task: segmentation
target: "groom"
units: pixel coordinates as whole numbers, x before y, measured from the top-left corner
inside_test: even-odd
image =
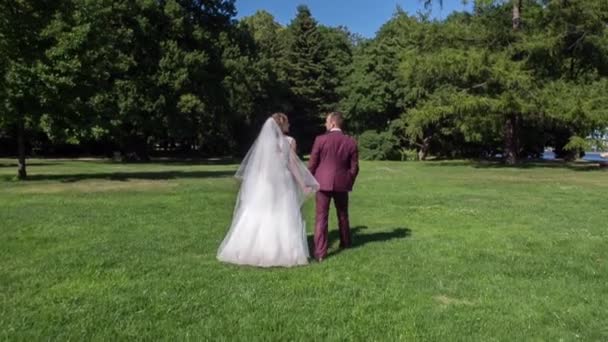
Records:
[[[328,246],[328,218],[330,202],[333,197],[339,222],[340,244],[342,248],[351,248],[351,237],[348,214],[348,194],[352,189],[359,170],[358,161],[358,151],[356,141],[342,132],[343,116],[341,112],[332,112],[327,115],[325,125],[328,133],[316,137],[309,162],[309,169],[318,181],[320,188],[316,195],[316,217],[314,243],[315,247],[314,256],[320,262],[326,257]]]

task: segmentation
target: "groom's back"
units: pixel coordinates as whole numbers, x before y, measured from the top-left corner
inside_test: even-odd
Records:
[[[316,178],[320,185],[321,191],[335,191],[342,192],[352,190],[353,183],[358,171],[358,164],[357,145],[355,140],[339,131],[335,131],[316,137],[309,164],[309,168],[311,172]]]
[[[332,132],[323,135],[326,141],[322,144],[321,151],[321,162],[330,163],[335,163],[335,168],[348,168],[353,145],[353,139],[347,135],[337,132]]]

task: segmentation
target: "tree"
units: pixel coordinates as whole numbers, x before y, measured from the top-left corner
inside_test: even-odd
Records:
[[[296,18],[288,28],[282,28],[269,13],[262,11],[241,20],[239,27],[241,34],[240,51],[235,49],[226,61],[235,61],[230,63],[238,80],[231,81],[240,112],[244,114],[237,126],[250,134],[236,134],[240,137],[248,137],[261,123],[270,114],[277,111],[289,112],[295,135],[299,137],[299,145],[303,151],[308,148],[319,124],[319,118],[322,113],[337,109],[345,77],[350,72],[351,58],[351,34],[343,28],[335,28],[317,25],[306,7],[301,7]]]
[[[476,10],[471,22],[458,28],[452,28],[451,32],[458,32],[460,39],[470,41],[466,46],[447,44],[446,40],[428,53],[416,51],[412,63],[403,62],[402,68],[409,83],[420,88],[418,104],[403,117],[408,135],[419,140],[446,140],[446,134],[460,136],[465,140],[457,146],[481,141],[486,148],[484,154],[492,153],[491,148],[498,149],[492,136],[500,135],[503,141],[502,152],[507,163],[513,163],[520,157],[539,155],[546,144],[554,145],[559,154],[572,156],[585,149],[585,136],[606,126],[606,117],[603,108],[606,98],[601,95],[606,77],[605,39],[607,4],[597,1],[549,2],[547,6],[541,6],[535,1],[516,1],[508,2],[476,1]],[[521,5],[526,6],[526,26],[521,25]],[[451,25],[456,17],[452,16],[441,27]],[[510,17],[509,31],[505,31],[507,15]],[[467,31],[466,27],[475,28]]]
[[[352,70],[351,68],[353,55],[353,38],[351,33],[344,27],[329,27],[321,25],[319,29],[323,45],[324,57],[322,63],[324,71],[323,75],[326,79],[322,80],[325,86],[324,102],[320,105],[322,112],[328,112],[340,109],[340,100],[346,94],[345,81]]]
[[[476,0],[473,13],[454,13],[439,22],[424,14],[412,17],[399,8],[373,39],[361,39],[341,27],[329,27],[318,24],[306,6],[300,6],[292,23],[284,28],[266,11],[235,21],[233,0],[99,0],[28,1],[0,2],[0,139],[13,139],[19,147],[19,177],[26,177],[25,156],[29,145],[50,141],[51,145],[95,142],[106,146],[106,152],[118,148],[130,159],[147,159],[150,148],[158,146],[179,152],[222,155],[244,152],[264,118],[275,111],[288,112],[302,151],[309,149],[314,135],[321,130],[321,115],[336,109],[346,112],[350,130],[356,134],[366,132],[368,147],[382,146],[383,153],[374,154],[374,158],[394,158],[399,147],[417,149],[422,160],[430,154],[447,157],[503,155],[507,163],[539,155],[545,146],[553,146],[559,155],[571,159],[587,147],[589,135],[608,127],[606,84],[608,76],[608,3],[601,0],[546,1],[536,0]]]
[[[326,103],[331,103],[335,87],[332,83],[330,66],[327,62],[327,46],[323,41],[323,36],[319,29],[316,21],[312,16],[308,7],[302,5],[297,8],[297,14],[290,24],[286,33],[286,55],[284,60],[286,81],[290,92],[290,119],[294,127],[299,127],[295,135],[304,150],[308,150],[312,144],[312,137],[320,130],[320,118],[323,114]]]
[[[257,133],[257,129],[270,114],[279,111],[287,111],[290,107],[289,102],[290,94],[286,80],[286,72],[283,60],[286,47],[282,39],[285,30],[268,12],[258,11],[254,15],[241,19],[235,31],[234,39],[230,53],[225,55],[225,63],[230,71],[231,77],[227,83],[230,94],[231,106],[239,114],[238,119],[234,123],[236,139],[241,153],[245,152]]]
[[[350,128],[359,133],[369,129],[376,130],[383,130],[387,128],[389,122],[399,117],[407,105],[407,100],[404,93],[408,85],[404,82],[399,69],[403,51],[409,48],[415,48],[423,38],[420,27],[423,26],[417,20],[398,10],[391,19],[381,27],[375,39],[361,42],[354,48],[351,71],[346,77],[341,106],[348,115]]]
[[[83,120],[72,125],[80,136],[106,136],[120,146],[126,159],[148,159],[148,148],[151,143],[176,144],[185,149],[196,149],[210,153],[223,153],[232,140],[228,131],[230,119],[222,114],[230,112],[222,82],[226,77],[226,69],[222,59],[221,35],[231,29],[233,24],[230,18],[235,14],[233,1],[208,1],[203,5],[196,1],[99,1],[73,0],[60,16],[56,18],[49,32],[56,42],[49,50],[50,66],[63,82],[56,96],[64,112],[74,113]],[[98,30],[107,26],[112,30]]]
[[[44,99],[40,96],[47,93],[44,74],[46,57],[44,52],[51,42],[43,33],[58,7],[62,5],[62,1],[40,0],[0,1],[0,52],[3,56],[0,60],[1,81],[0,82],[2,98],[0,105],[1,123],[6,126],[15,127],[18,147],[18,179],[25,179],[27,175],[26,162],[27,148],[27,131],[36,129],[38,121],[43,112]]]
[[[514,164],[518,162],[519,144],[518,130],[522,119],[521,118],[522,114],[517,112],[517,108],[512,108],[512,112],[505,116],[503,138],[504,136],[504,156],[506,164]],[[511,20],[513,32],[516,34],[520,31],[522,19],[521,18],[522,0],[510,0],[512,4],[512,9]],[[497,1],[490,0],[476,0],[476,6],[479,7],[491,5]],[[431,0],[424,0],[425,6],[430,6],[433,1]],[[443,2],[439,0],[439,5],[442,6]],[[502,3],[504,1],[498,1],[498,3]]]
[[[549,2],[540,24],[544,29],[539,33],[529,36],[524,43],[530,53],[527,62],[534,71],[536,77],[544,79],[545,83],[539,97],[543,102],[543,109],[548,121],[547,130],[549,141],[558,156],[567,159],[573,159],[590,146],[586,137],[596,131],[601,131],[608,126],[608,113],[606,103],[605,81],[608,77],[608,27],[608,2],[594,1]]]

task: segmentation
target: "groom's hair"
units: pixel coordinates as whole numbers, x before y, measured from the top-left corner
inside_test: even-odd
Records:
[[[332,121],[336,124],[337,127],[342,128],[343,126],[344,121],[343,114],[340,112],[336,111],[334,112],[330,112],[328,115]]]

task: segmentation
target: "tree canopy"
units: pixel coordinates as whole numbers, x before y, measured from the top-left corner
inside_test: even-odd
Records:
[[[323,114],[336,109],[345,112],[350,133],[362,137],[361,147],[369,158],[399,158],[406,151],[416,151],[418,156],[469,157],[481,158],[501,155],[509,162],[540,155],[546,147],[553,147],[560,157],[571,158],[590,147],[590,137],[608,128],[608,2],[603,0],[539,1],[533,0],[475,1],[473,13],[457,12],[438,22],[423,14],[412,16],[397,8],[392,18],[370,39],[359,37],[343,27],[322,26],[307,6],[297,6],[290,24],[281,26],[270,13],[261,11],[237,21],[234,0],[99,0],[19,0],[0,3],[0,129],[1,155],[20,155],[20,177],[25,177],[25,156],[29,154],[78,153],[109,155],[119,150],[125,159],[146,160],[151,153],[194,154],[205,156],[242,155],[264,119],[277,110],[288,113],[302,153],[307,153],[315,134],[322,132]],[[432,7],[441,2],[423,1]]]

